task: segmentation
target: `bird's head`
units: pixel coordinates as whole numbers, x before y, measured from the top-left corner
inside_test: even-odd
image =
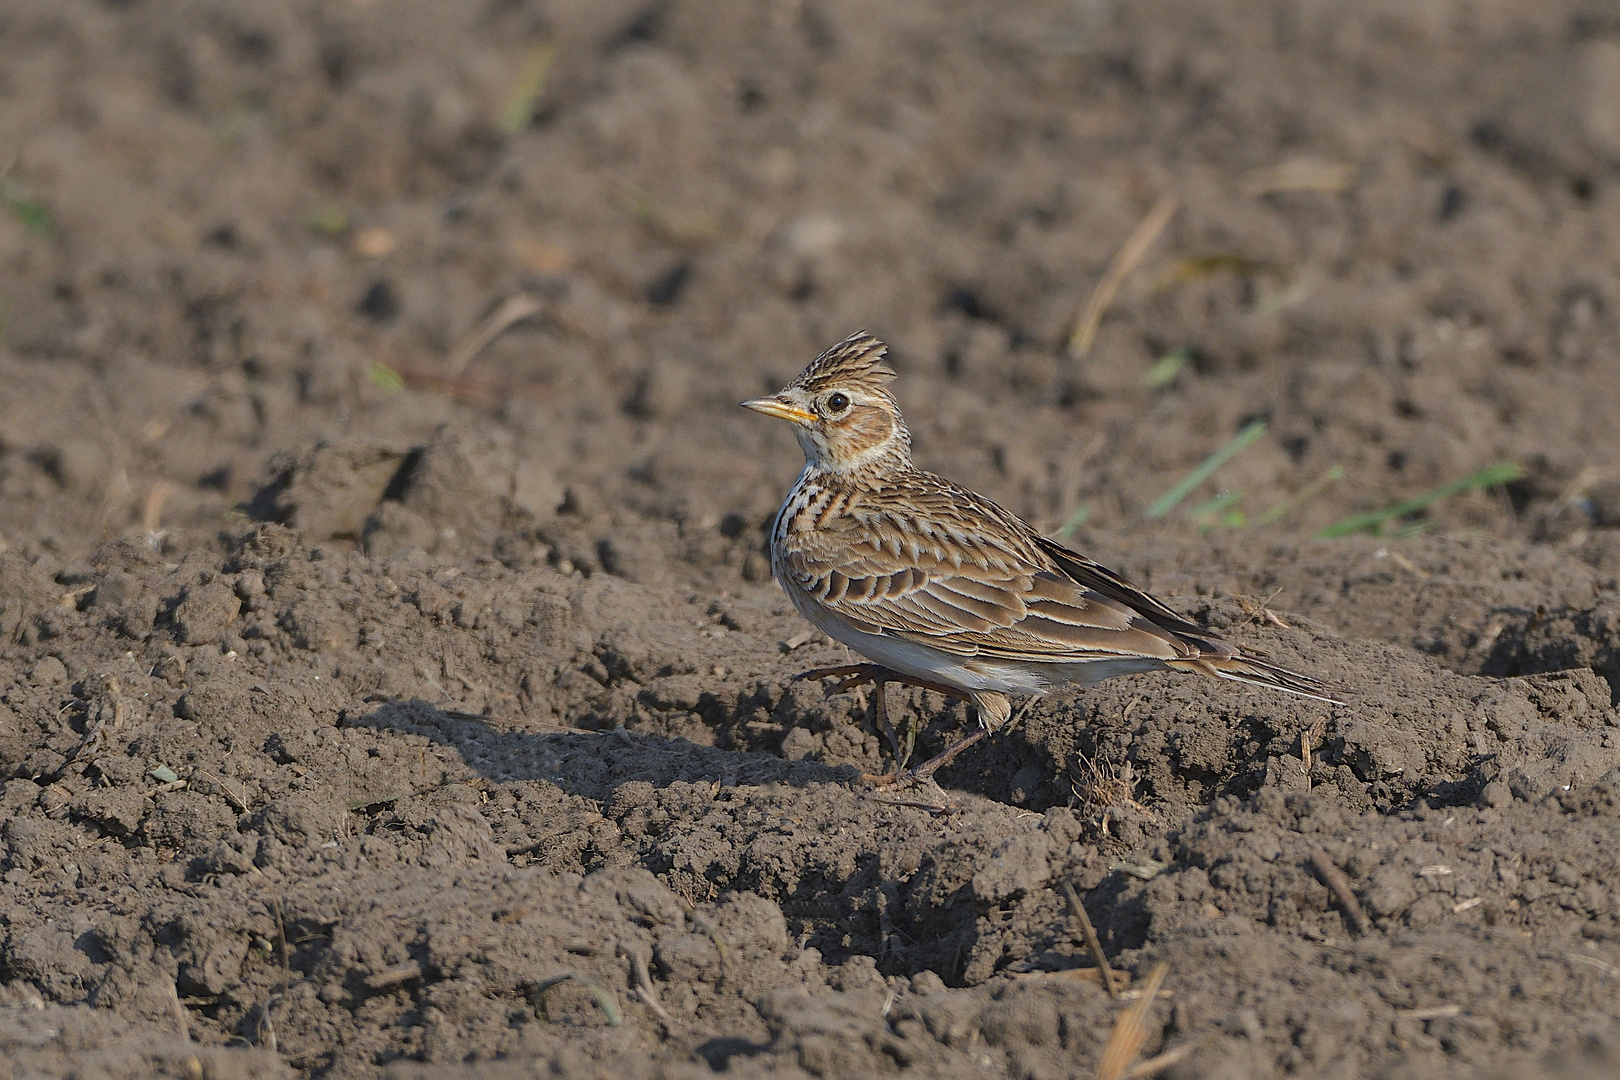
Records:
[[[887,346],[864,331],[848,338],[821,354],[778,394],[743,401],[741,406],[789,421],[810,464],[838,473],[911,466],[910,437],[897,403],[884,387],[896,374],[884,361]]]

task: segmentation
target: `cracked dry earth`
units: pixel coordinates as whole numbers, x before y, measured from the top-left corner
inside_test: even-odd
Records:
[[[1090,1077],[1121,1008],[1099,982],[1066,886],[1084,906],[1110,964],[1137,982],[1166,965],[1142,1054],[1186,1050],[1167,1078],[1581,1078],[1620,1072],[1620,290],[1620,25],[1608,0],[915,3],[908,0],[514,0],[497,4],[12,0],[0,6],[0,956],[0,1058],[12,1076],[329,1078]],[[769,579],[760,541],[799,458],[788,433],[736,409],[860,326],[890,340],[919,459],[1071,541],[1243,646],[1352,689],[1342,707],[1161,674],[1048,697],[941,773],[953,812],[860,780],[887,762],[866,698],[792,680],[847,654],[806,630]],[[1165,194],[1181,209],[1117,296],[1083,362],[1066,357],[1071,320],[1133,225]],[[1507,459],[1521,479],[1432,504],[1388,538],[1306,539],[1337,519],[1408,498]],[[1145,515],[1153,500],[1256,419],[1267,431],[1186,501],[1245,513]],[[917,754],[936,752],[969,721],[960,703],[896,689],[895,713],[922,725]],[[455,372],[446,357],[511,295],[539,306]],[[514,125],[504,106],[545,57],[548,75]]]

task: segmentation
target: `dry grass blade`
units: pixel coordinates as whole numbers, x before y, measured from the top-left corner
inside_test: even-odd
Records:
[[[1069,881],[1065,880],[1061,884],[1072,911],[1080,922],[1086,943],[1096,965],[1101,982],[1111,998],[1118,998],[1119,991],[1097,935],[1088,915],[1073,886]]]
[[[1146,978],[1139,997],[1128,1005],[1120,1014],[1105,1046],[1096,1071],[1096,1080],[1122,1080],[1146,1040],[1146,1018],[1167,971],[1167,965],[1161,962],[1155,965]]]
[[[392,368],[404,385],[419,390],[439,394],[460,402],[489,406],[499,406],[515,397],[533,400],[547,400],[552,395],[548,387],[530,382],[522,383],[506,379],[482,378],[472,374],[451,377],[438,372],[395,363]]]
[[[1025,979],[1059,979],[1095,983],[1100,986],[1104,985],[1103,978],[1103,970],[1095,967],[1061,969],[1054,971],[1035,971],[1020,973],[1018,977]],[[1110,981],[1116,989],[1128,989],[1131,977],[1130,972],[1120,971],[1109,971]]]
[[[1187,1043],[1138,1063],[1127,1070],[1120,1080],[1145,1080],[1183,1061],[1199,1048],[1205,1040]]]
[[[570,970],[531,985],[526,988],[528,998],[538,1017],[549,1022],[550,1018],[546,1003],[546,995],[555,987],[570,980],[579,982],[591,996],[594,1003],[606,1018],[610,1026],[617,1027],[623,1024],[622,1015],[612,994],[595,979],[588,975]]]
[[[1070,337],[1067,351],[1072,358],[1082,358],[1089,352],[1102,319],[1124,279],[1141,260],[1172,219],[1180,204],[1173,196],[1163,196],[1152,208],[1116,253],[1088,299]]]
[[[1272,166],[1254,170],[1245,177],[1241,185],[1245,193],[1254,196],[1286,192],[1318,192],[1328,194],[1339,194],[1350,188],[1354,179],[1354,167],[1344,163],[1310,159],[1296,159]]]
[[[452,353],[446,366],[448,378],[454,378],[460,375],[470,362],[499,335],[514,324],[543,310],[541,302],[533,296],[521,293],[509,297],[500,303],[480,325],[460,343]]]
[[[729,951],[724,940],[716,929],[691,906],[683,902],[682,907],[683,912],[697,930],[703,933],[710,939],[716,950],[720,963],[720,975],[716,982],[716,989],[723,985],[731,972],[731,960]]]
[[[271,910],[276,924],[276,937],[273,948],[280,960],[281,976],[277,991],[267,999],[262,1013],[267,1037],[266,1045],[275,1053],[279,1047],[273,1018],[276,1001],[286,1002],[290,987],[291,975],[289,949],[286,932],[286,923],[279,899],[272,897],[270,901]]]
[[[1463,1011],[1462,1006],[1455,1004],[1447,1004],[1434,1006],[1397,1010],[1398,1015],[1420,1021],[1435,1019],[1455,1017],[1461,1015]]]
[[[205,770],[197,769],[194,774],[199,775],[215,784],[229,803],[236,808],[239,813],[248,813],[248,807],[245,798],[236,794],[222,778]]]
[[[177,986],[174,981],[170,980],[167,987],[171,1011],[176,1025],[178,1036],[181,1042],[189,1044],[192,1040],[189,1029],[189,1017],[185,1008],[179,998]]]
[[[669,1015],[662,1005],[652,984],[645,954],[639,950],[631,950],[630,955],[633,983],[635,992],[642,1002],[665,1024],[671,1023]]]

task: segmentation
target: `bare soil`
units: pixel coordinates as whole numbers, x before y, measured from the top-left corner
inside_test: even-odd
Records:
[[[563,0],[485,4],[7,0],[0,21],[0,1058],[15,1076],[334,1077],[1090,1077],[1116,1017],[1063,888],[1076,889],[1111,965],[1140,980],[1167,964],[1142,1055],[1187,1048],[1165,1077],[1601,1077],[1620,1061],[1620,23],[1605,0],[1338,3]],[[1164,675],[1047,697],[942,774],[952,809],[860,780],[888,762],[865,697],[792,680],[847,655],[804,627],[768,578],[763,532],[800,459],[787,430],[734,408],[859,327],[889,339],[920,461],[996,498],[1254,650],[1351,688],[1343,707]],[[1124,239],[1161,197],[1180,208],[1106,313],[1089,355],[1068,355],[1073,319]],[[1522,478],[1439,501],[1375,536],[1312,540],[1325,526],[1509,461]],[[922,725],[918,753],[936,751],[970,720],[960,703],[897,689],[896,713]],[[1149,517],[1151,502],[1257,418],[1267,431],[1168,515]],[[449,358],[509,296],[536,307],[459,368]]]

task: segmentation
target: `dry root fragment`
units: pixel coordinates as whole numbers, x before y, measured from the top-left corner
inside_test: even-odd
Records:
[[[1137,779],[1132,765],[1128,760],[1117,767],[1101,758],[1077,754],[1076,768],[1071,771],[1071,806],[1085,818],[1092,821],[1104,836],[1109,836],[1109,820],[1118,811],[1130,811],[1141,815],[1151,821],[1157,820],[1153,812],[1134,798]]]

